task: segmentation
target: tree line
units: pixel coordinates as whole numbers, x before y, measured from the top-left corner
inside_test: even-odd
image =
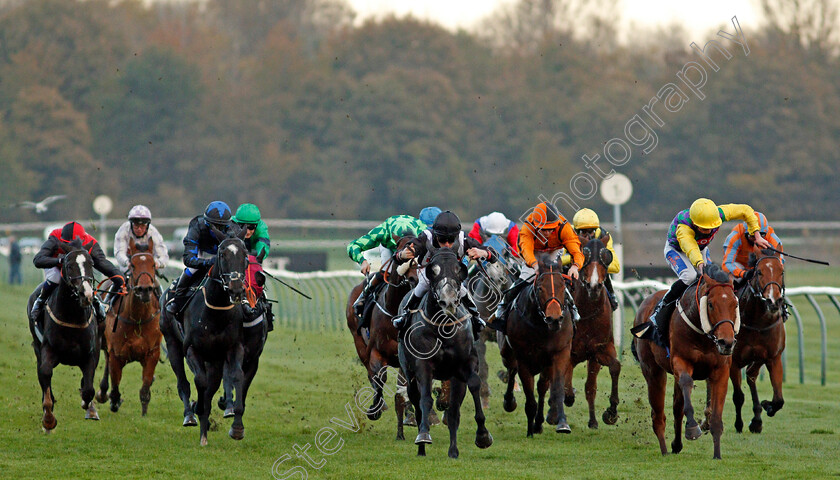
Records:
[[[0,195],[11,202],[68,194],[45,215],[54,218],[90,218],[92,198],[101,193],[116,199],[116,216],[138,202],[149,205],[156,216],[194,216],[211,200],[257,203],[267,217],[375,219],[398,213],[414,213],[429,203],[458,212],[464,223],[496,209],[515,219],[540,200],[563,193],[611,218],[600,196],[586,190],[581,171],[600,179],[586,159],[600,154],[599,168],[624,173],[634,181],[634,195],[623,211],[630,221],[667,221],[697,197],[707,196],[721,203],[750,203],[773,219],[836,219],[840,203],[834,172],[840,160],[840,71],[836,38],[837,11],[832,0],[800,2],[820,15],[787,15],[782,1],[762,0],[769,20],[761,25],[739,24],[746,48],[711,31],[703,38],[690,38],[680,27],[631,33],[621,42],[615,18],[606,16],[615,0],[522,0],[491,16],[472,31],[450,32],[435,24],[408,17],[355,22],[354,11],[342,0],[221,0],[145,4],[137,0],[5,0],[0,11]],[[0,211],[0,222],[35,220],[35,213],[9,208]],[[637,114],[656,136],[656,148],[632,142],[646,133],[639,123],[626,127]],[[633,150],[625,163],[607,161],[622,153],[617,137]],[[738,35],[731,19],[721,19],[720,31]],[[680,72],[698,87],[699,95],[679,80]],[[678,86],[685,95],[662,93],[668,84]],[[687,66],[692,62],[703,67],[706,78]],[[729,59],[709,41],[714,40],[732,55]],[[571,217],[571,206],[557,202],[562,211]],[[657,123],[644,107],[659,113]]]

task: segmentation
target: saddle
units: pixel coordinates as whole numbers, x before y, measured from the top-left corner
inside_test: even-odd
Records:
[[[363,312],[356,333],[361,335],[362,329],[369,329],[371,319],[373,310],[376,306],[376,299],[387,285],[385,282],[380,282],[371,289],[370,290],[363,301],[364,305]]]

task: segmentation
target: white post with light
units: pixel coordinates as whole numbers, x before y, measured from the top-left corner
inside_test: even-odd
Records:
[[[614,207],[614,215],[615,229],[613,239],[613,244],[621,269],[614,276],[616,281],[623,281],[624,262],[623,253],[623,243],[621,227],[621,215],[620,206],[628,201],[632,195],[632,184],[628,177],[619,173],[614,173],[610,176],[605,178],[600,185],[601,194],[603,199]],[[616,292],[617,299],[620,307],[613,316],[613,330],[618,352],[623,352],[623,303],[623,293]]]
[[[102,249],[106,256],[108,255],[108,240],[105,225],[106,216],[112,211],[113,203],[110,197],[106,195],[98,195],[93,202],[93,208],[94,212],[100,215],[99,224],[99,228],[98,241]]]

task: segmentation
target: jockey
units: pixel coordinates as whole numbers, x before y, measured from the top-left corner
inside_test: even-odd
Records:
[[[375,286],[379,284],[382,278],[378,272],[370,276],[370,264],[361,253],[379,246],[381,265],[384,265],[391,259],[399,238],[407,234],[418,235],[433,223],[440,211],[439,207],[426,207],[420,211],[420,219],[407,215],[396,215],[388,218],[381,224],[375,227],[371,231],[348,244],[347,253],[352,260],[360,264],[360,272],[366,276],[364,289],[362,293],[353,305],[354,311],[358,317],[362,316],[367,298]],[[360,328],[365,326],[360,324]]]
[[[753,252],[755,243],[754,238],[747,234],[747,225],[743,223],[738,223],[724,241],[724,255],[722,268],[734,277],[736,285],[744,283],[750,276],[752,269],[749,265],[749,255]],[[784,251],[781,241],[769,224],[764,214],[759,212],[754,212],[759,224],[759,233],[761,237],[768,241],[775,250]],[[781,261],[785,263],[783,255]]]
[[[129,257],[128,252],[130,240],[132,237],[136,245],[146,246],[151,238],[154,244],[154,257],[156,269],[162,269],[167,265],[169,258],[167,247],[162,237],[156,228],[151,224],[151,211],[143,205],[136,205],[129,210],[128,220],[120,226],[114,238],[114,252],[118,265],[122,271],[127,271],[129,267]]]
[[[469,233],[468,236],[483,244],[487,239],[493,235],[497,235],[504,238],[509,248],[515,255],[519,254],[517,242],[519,229],[515,222],[510,220],[503,214],[499,212],[493,212],[488,215],[481,217],[474,222],[472,229]]]
[[[61,266],[66,253],[62,246],[78,239],[84,249],[88,251],[93,261],[93,267],[111,279],[112,286],[104,302],[99,302],[98,297],[94,294],[94,311],[99,321],[103,321],[107,310],[105,304],[109,304],[116,292],[124,290],[124,279],[118,268],[108,261],[102,249],[94,237],[89,235],[79,223],[69,222],[62,227],[52,231],[32,261],[37,268],[45,269],[45,280],[42,285],[40,293],[32,305],[31,318],[36,322],[40,316],[45,302],[61,280]]]
[[[721,226],[722,221],[739,220],[746,222],[750,235],[754,235],[754,243],[763,249],[771,245],[761,236],[759,222],[752,208],[745,204],[736,204],[716,205],[712,200],[701,198],[694,201],[690,208],[677,213],[670,225],[664,249],[664,257],[678,277],[657,305],[648,322],[633,327],[630,332],[638,338],[658,340],[663,344],[666,340],[658,331],[659,326],[667,327],[667,323],[677,302],[684,292],[698,277],[698,271],[701,275],[705,264],[711,262],[708,246]]]
[[[573,218],[573,228],[576,234],[587,242],[595,238],[602,239],[608,232],[600,228],[599,216],[592,210],[587,208],[583,208],[576,213]],[[613,246],[613,240],[611,236],[607,242],[606,247],[612,254],[612,261],[607,267],[607,274],[615,274],[620,271],[620,266],[618,258]],[[612,310],[615,311],[618,307],[611,281],[611,276],[607,275],[604,281],[604,285],[607,289],[608,295]],[[565,254],[561,258],[564,266],[571,264],[572,258],[570,254]]]
[[[520,230],[518,240],[520,255],[527,265],[522,271],[518,280],[504,295],[491,319],[491,324],[496,330],[504,331],[508,307],[519,292],[539,274],[539,268],[535,253],[540,252],[558,253],[563,247],[571,255],[570,266],[568,273],[572,278],[578,278],[580,269],[584,261],[584,257],[580,249],[580,240],[567,220],[562,216],[554,205],[543,201],[535,207]],[[575,321],[580,318],[567,289],[566,298]]]
[[[398,253],[397,258],[400,263],[415,258],[419,259],[419,263],[422,267],[428,264],[434,252],[441,248],[448,248],[454,251],[460,260],[466,255],[473,260],[485,259],[492,264],[498,260],[498,254],[472,238],[465,235],[461,228],[459,217],[450,211],[444,211],[437,216],[431,228],[427,229],[420,234],[415,242],[408,245]],[[393,319],[394,326],[401,332],[405,322],[405,317],[410,310],[418,308],[423,297],[429,289],[429,282],[424,269],[420,268],[418,272],[418,283],[414,289],[408,302],[404,304],[400,314]],[[462,284],[460,292],[461,299],[471,316],[474,340],[477,341],[479,333],[485,324],[479,315],[465,285]]]
[[[175,289],[165,308],[167,312],[174,315],[178,314],[185,305],[190,288],[204,277],[211,267],[215,263],[217,248],[224,238],[217,238],[211,229],[211,225],[224,233],[231,229],[231,211],[228,205],[221,201],[212,201],[206,208],[204,214],[194,217],[189,224],[188,231],[183,240],[184,247],[183,262],[186,267],[176,284]]]
[[[244,241],[250,254],[254,255],[260,263],[268,256],[270,248],[270,238],[268,232],[268,228],[265,222],[261,220],[261,214],[259,209],[255,204],[246,203],[239,206],[234,216],[231,217],[231,221],[237,224],[239,227],[247,230]]]
[[[244,241],[249,253],[254,256],[260,264],[268,256],[270,248],[270,239],[267,225],[261,218],[261,214],[259,208],[255,205],[250,203],[240,204],[235,213],[230,220],[246,231]],[[273,321],[274,317],[272,312],[270,303],[265,301],[261,304],[264,305],[265,316],[267,323],[267,331],[273,331]],[[246,318],[251,319],[255,319],[259,314],[256,304],[253,308],[246,308]],[[261,298],[265,299],[264,292]]]

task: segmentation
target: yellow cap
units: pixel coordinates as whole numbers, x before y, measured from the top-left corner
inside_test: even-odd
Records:
[[[707,229],[711,229],[718,228],[722,223],[718,208],[714,202],[705,198],[700,198],[693,202],[689,210],[689,215],[692,222],[697,227]]]
[[[600,227],[599,219],[596,213],[592,209],[584,208],[575,213],[573,220],[573,225],[576,230],[587,229],[595,229]]]

